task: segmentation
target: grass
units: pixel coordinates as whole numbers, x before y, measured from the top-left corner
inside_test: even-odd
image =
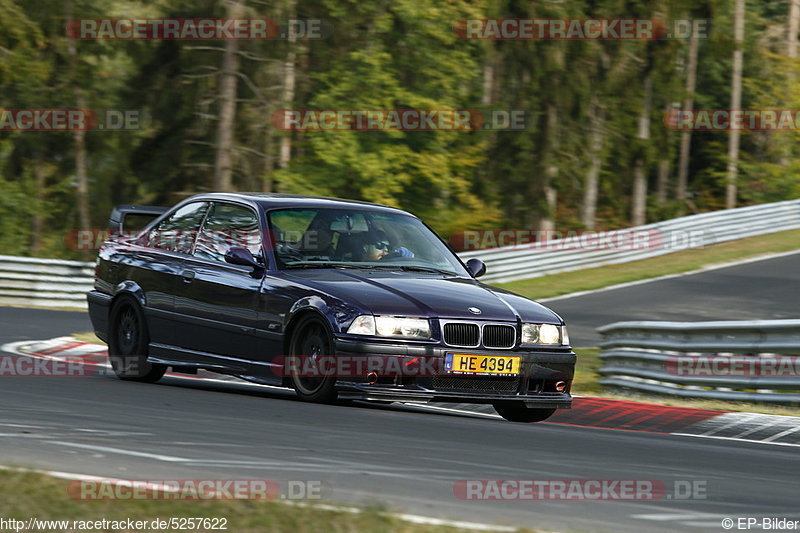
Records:
[[[612,285],[696,270],[722,263],[745,259],[767,254],[796,250],[800,248],[800,230],[791,230],[717,244],[707,247],[692,249],[643,260],[545,276],[501,284],[497,285],[532,299],[548,298],[576,292],[597,289]]]
[[[70,335],[76,339],[76,340],[87,343],[94,344],[104,345],[105,343],[100,339],[92,332],[81,332],[79,333],[74,333]]]
[[[621,400],[634,401],[660,405],[685,407],[701,409],[748,412],[789,416],[800,416],[800,408],[796,407],[765,404],[761,403],[681,398],[668,396],[631,393],[612,392],[598,382],[603,377],[597,372],[602,365],[602,361],[599,356],[601,350],[597,348],[576,348],[577,360],[575,376],[571,393],[580,396],[590,396]]]
[[[239,533],[316,533],[320,531],[351,533],[457,533],[467,530],[444,526],[420,525],[401,520],[378,508],[365,508],[359,513],[318,509],[313,506],[292,506],[274,501],[85,501],[72,499],[67,492],[69,481],[35,473],[6,470],[0,472],[0,518],[26,520],[30,517],[46,520],[144,520],[150,522],[156,518],[187,517],[227,518],[227,530]],[[59,529],[58,531],[77,533],[78,529]],[[128,529],[114,529],[115,532],[134,532]]]

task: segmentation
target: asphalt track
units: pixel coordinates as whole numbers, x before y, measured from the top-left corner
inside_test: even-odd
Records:
[[[439,414],[404,407],[359,405],[346,407],[307,404],[294,399],[291,392],[273,391],[234,384],[167,378],[155,385],[122,382],[110,377],[4,377],[0,389],[0,463],[129,479],[267,478],[279,481],[283,489],[289,480],[322,481],[324,500],[337,503],[380,503],[394,510],[435,517],[563,531],[722,531],[721,520],[727,517],[773,517],[800,520],[800,493],[797,489],[798,447],[548,424],[514,424],[477,415]],[[650,284],[581,297],[586,304],[572,315],[567,306],[556,307],[571,324],[586,328],[594,321],[652,318],[687,319],[734,318],[788,318],[796,307],[796,280],[800,258],[793,256]],[[705,499],[642,501],[463,501],[454,496],[454,482],[467,479],[616,479],[657,480],[670,489],[676,481],[698,483],[705,488]],[[0,308],[0,344],[17,340],[48,338],[89,329],[87,315],[82,313]],[[691,296],[694,302],[682,302],[674,282]],[[728,312],[720,316],[706,314],[716,309]],[[668,300],[679,308],[668,312]],[[639,304],[626,311],[626,301]],[[562,301],[576,306],[578,298]],[[654,307],[646,318],[638,314]]]
[[[798,318],[800,314],[800,253],[697,273],[568,298],[555,298],[545,303],[561,315],[567,323],[572,344],[579,347],[596,346],[600,339],[595,330],[598,326],[624,320],[651,320],[686,321],[776,319]]]

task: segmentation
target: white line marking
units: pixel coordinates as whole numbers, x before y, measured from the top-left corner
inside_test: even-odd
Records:
[[[676,274],[667,275],[613,285],[596,289],[576,292],[549,298],[535,299],[539,302],[547,302],[583,296],[607,291],[620,289],[647,283],[688,276],[721,269],[728,268],[755,262],[773,259],[799,254],[800,250],[794,250],[792,251],[766,254],[738,261],[710,265],[699,269]]]
[[[664,513],[642,514],[637,514],[629,515],[633,518],[645,520],[658,521],[684,520],[695,519],[708,519],[716,517],[724,517],[728,515],[710,513],[696,512],[692,512],[682,513],[679,512],[675,513]]]
[[[758,425],[743,432],[735,435],[732,437],[738,439],[747,435],[752,434],[770,427],[782,424],[786,422],[782,420],[771,420],[771,421]]]
[[[771,436],[763,440],[763,442],[771,442],[777,439],[795,432],[800,431],[800,426],[790,428],[781,432]]]
[[[718,421],[722,418],[735,418],[732,422],[722,425],[697,436],[709,436],[720,431],[730,428],[737,425],[745,423],[760,416],[758,413],[723,413],[709,420]]]
[[[462,410],[456,409],[437,406],[425,405],[409,404],[400,402],[403,406],[407,407],[411,407],[421,409],[426,409],[442,411],[447,412],[451,412],[463,414],[475,415],[498,419],[503,419],[500,415],[488,413],[484,413],[473,411]]]
[[[671,433],[671,435],[714,439],[727,440],[770,445],[777,446],[787,446],[800,447],[800,443],[790,443],[774,442],[763,440],[744,439],[732,437],[727,437],[712,435],[704,435],[681,433]]]
[[[100,446],[62,441],[47,441],[50,443],[62,446],[73,447],[95,451],[120,454],[154,459],[167,462],[182,462],[193,461],[193,459],[187,458],[141,452],[110,447]]]
[[[401,520],[417,524],[430,525],[446,526],[477,531],[517,532],[519,528],[507,526],[494,525],[474,522],[461,521],[457,521],[404,513],[386,513]],[[300,507],[307,507],[322,510],[340,512],[344,512],[352,514],[360,514],[362,510],[352,507],[341,506],[325,504],[308,504],[304,502],[288,501],[281,501],[285,504]]]

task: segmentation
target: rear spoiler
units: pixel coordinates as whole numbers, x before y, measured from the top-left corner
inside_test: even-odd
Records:
[[[108,227],[111,232],[120,232],[128,230],[131,225],[133,230],[141,229],[147,224],[168,210],[170,207],[152,206],[126,205],[118,205],[113,208],[110,215]],[[133,223],[131,219],[137,219],[137,223]]]

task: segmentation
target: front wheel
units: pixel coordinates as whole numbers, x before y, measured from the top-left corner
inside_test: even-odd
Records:
[[[292,356],[298,356],[299,360],[310,359],[310,365],[295,365],[290,372],[293,387],[301,400],[320,403],[332,403],[337,400],[336,379],[335,373],[323,376],[319,371],[310,373],[317,375],[305,375],[304,370],[298,367],[302,366],[319,369],[318,364],[312,364],[332,355],[332,337],[328,329],[321,320],[313,316],[308,316],[301,319],[295,329],[295,333],[292,338],[290,352]]]
[[[544,421],[555,413],[556,409],[527,408],[522,401],[509,401],[505,402],[495,402],[493,405],[496,411],[505,419],[512,422],[531,423]]]
[[[149,338],[147,327],[141,307],[132,297],[122,296],[117,301],[112,308],[110,315],[109,358],[113,370],[119,379],[152,383],[158,381],[166,371],[166,366],[151,363],[147,361]]]

